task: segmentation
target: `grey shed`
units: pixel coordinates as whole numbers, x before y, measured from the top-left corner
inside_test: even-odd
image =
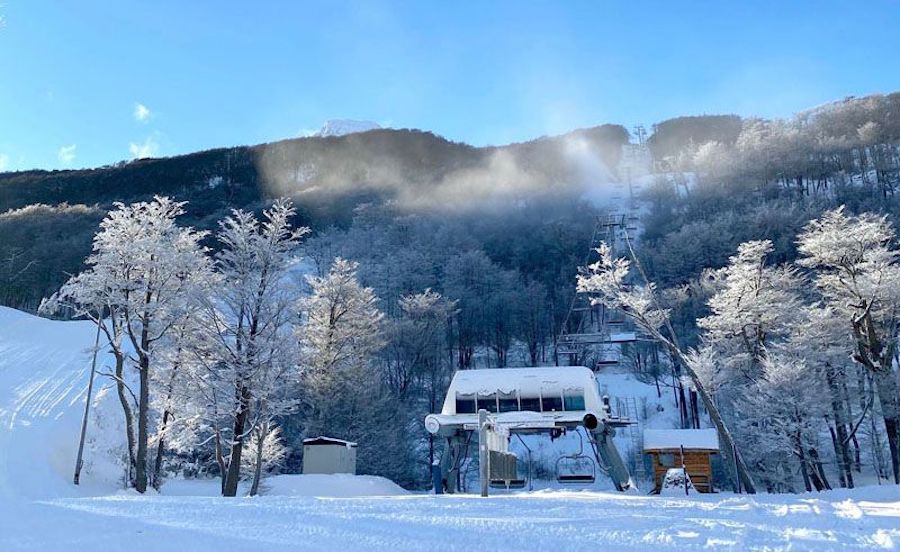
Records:
[[[330,474],[341,473],[356,474],[357,443],[329,437],[320,436],[303,440],[303,474]]]

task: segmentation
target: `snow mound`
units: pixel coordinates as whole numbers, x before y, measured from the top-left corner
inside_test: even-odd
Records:
[[[382,477],[365,475],[339,474],[284,474],[267,478],[264,482],[266,496],[294,496],[342,498],[404,495],[409,493],[391,480]]]
[[[371,121],[367,121],[347,119],[332,119],[326,121],[320,129],[312,136],[321,137],[334,137],[374,130],[383,128],[379,124]]]
[[[410,493],[386,478],[375,476],[343,474],[283,474],[265,478],[261,485],[260,495],[272,497],[302,497],[339,498],[399,496]],[[220,480],[216,478],[210,479],[172,479],[165,482],[161,490],[161,495],[167,497],[220,497]],[[249,491],[249,482],[244,481],[240,483],[238,495],[245,496]]]

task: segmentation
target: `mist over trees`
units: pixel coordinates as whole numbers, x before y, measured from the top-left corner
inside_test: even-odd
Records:
[[[604,125],[518,144],[477,148],[417,130],[377,130],[344,136],[301,138],[259,145],[212,150],[163,159],[141,159],[100,168],[77,170],[0,172],[0,266],[0,303],[31,311],[71,275],[81,270],[97,223],[115,202],[148,201],[160,194],[186,202],[182,223],[210,233],[235,207],[258,214],[278,197],[291,197],[296,213],[296,224],[318,232],[331,226],[346,228],[354,220],[356,207],[364,204],[389,205],[400,211],[442,218],[447,211],[467,211],[469,207],[494,205],[502,211],[510,202],[578,196],[589,182],[613,180],[628,133],[620,125]],[[220,247],[214,240],[209,240],[208,247]]]

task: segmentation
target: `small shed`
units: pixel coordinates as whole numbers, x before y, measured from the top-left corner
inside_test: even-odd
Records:
[[[303,440],[303,474],[334,474],[341,473],[356,474],[357,443],[323,436]]]
[[[694,487],[697,491],[705,493],[714,491],[711,461],[711,457],[719,451],[718,435],[715,429],[681,429],[653,430],[649,429],[644,431],[644,452],[652,457],[654,480],[654,492],[660,492],[667,471],[672,468],[681,468],[683,464]]]

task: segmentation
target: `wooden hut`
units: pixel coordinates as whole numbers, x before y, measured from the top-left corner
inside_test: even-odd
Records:
[[[652,457],[654,480],[654,492],[660,492],[667,470],[684,466],[696,491],[705,493],[714,491],[711,461],[712,455],[718,453],[719,447],[716,429],[685,429],[653,430],[649,429],[644,431],[644,452]]]

